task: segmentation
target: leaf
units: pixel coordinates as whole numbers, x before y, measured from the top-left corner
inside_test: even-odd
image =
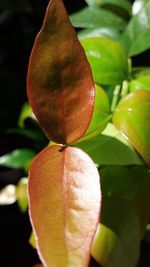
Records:
[[[33,162],[30,170],[29,185],[29,201],[30,215],[36,239],[40,257],[44,265],[49,266],[58,267],[60,264],[60,257],[61,259],[61,267],[70,267],[74,266],[83,267],[88,265],[91,243],[93,239],[98,222],[101,198],[100,193],[99,175],[95,166],[91,159],[84,152],[79,149],[70,147],[64,147],[55,145],[46,148],[37,156]]]
[[[113,28],[122,31],[125,29],[126,23],[123,19],[108,11],[92,7],[86,7],[81,10],[70,16],[71,23],[72,23],[74,27],[81,28],[110,28],[108,27]]]
[[[51,0],[49,3],[42,28],[37,37],[31,54],[28,73],[28,95],[31,106],[42,127],[48,138],[57,143],[71,143],[79,139],[83,136],[89,125],[92,116],[93,110],[95,91],[91,70],[83,50],[70,23],[69,18],[64,7],[62,0]]]
[[[124,51],[119,43],[111,39],[103,37],[97,37],[93,38],[81,39],[81,43],[86,53],[86,55],[91,66],[95,83],[99,84],[114,85],[122,83],[122,81],[128,77],[128,64],[126,55]]]
[[[130,92],[135,91],[133,90],[145,89],[150,90],[150,74],[146,74],[148,75],[140,76],[140,77],[136,79],[131,81],[129,85],[129,88]]]
[[[129,56],[134,56],[139,54],[150,48],[150,22],[149,24],[150,16],[150,1],[148,1],[138,13],[132,18],[125,31],[123,35],[123,41],[122,39],[125,48],[128,53]]]
[[[33,232],[32,230],[29,240],[30,245],[35,249],[36,249],[36,244],[35,237]]]
[[[11,185],[8,185],[1,190],[0,191],[0,205],[8,205],[12,204],[16,202],[16,189],[15,185],[9,184]]]
[[[127,0],[122,1],[118,0],[84,0],[86,1],[88,5],[95,6],[99,6],[99,7],[103,6],[108,5],[116,6],[121,8],[128,12],[130,15],[131,13],[131,3]]]
[[[109,100],[107,95],[104,90],[100,87],[96,85],[96,93],[94,109],[93,116],[89,127],[85,135],[82,139],[82,140],[86,140],[96,135],[97,135],[103,131],[107,125],[111,117],[111,115],[109,115],[110,109],[109,104]]]
[[[121,35],[119,31],[116,31],[118,30],[110,27],[104,27],[102,28],[92,28],[88,29],[80,30],[78,34],[79,39],[83,39],[93,37],[100,37],[102,36],[109,37],[115,40],[119,40],[121,39]]]
[[[133,2],[132,9],[132,14],[135,15],[138,13],[146,2],[148,0],[136,0]]]
[[[22,212],[26,212],[28,207],[28,203],[27,188],[28,179],[26,178],[22,178],[17,185],[16,190],[16,194],[19,207]]]
[[[113,115],[113,122],[120,132],[125,135],[133,146],[143,158],[148,165],[150,165],[150,110],[150,91],[146,90],[137,90],[122,99],[116,109]]]
[[[139,165],[143,165],[143,163],[135,151],[132,147],[128,142],[119,132],[112,124],[108,124],[107,128],[100,134],[88,140],[82,141],[82,140],[76,143],[75,145],[80,148],[84,150],[85,152],[89,154],[96,164],[101,165],[130,165],[134,164]]]
[[[109,197],[104,197],[103,200],[101,219],[101,224],[99,224],[95,237],[92,248],[92,256],[104,267],[131,267],[136,266],[138,262],[140,249],[139,228],[139,222],[137,214],[129,203],[123,199],[119,198]]]
[[[105,195],[115,197],[119,197],[123,198],[127,200],[133,205],[136,210],[139,217],[140,223],[140,238],[142,239],[144,235],[146,228],[147,225],[149,221],[150,213],[150,193],[149,195],[150,187],[150,173],[148,169],[143,166],[105,166],[100,169],[101,177],[101,181],[103,196]]]
[[[34,158],[35,154],[35,152],[29,149],[16,149],[11,152],[0,157],[0,166],[4,166],[5,167],[19,169],[17,168],[22,168],[30,161]]]
[[[23,106],[21,110],[18,122],[18,126],[22,128],[25,127],[25,120],[29,118],[35,119],[36,121],[36,118],[32,111],[32,110],[28,102],[26,102]]]

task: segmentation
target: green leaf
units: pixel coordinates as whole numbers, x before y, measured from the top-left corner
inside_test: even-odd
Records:
[[[30,245],[35,249],[36,249],[36,244],[35,237],[33,232],[32,230],[29,240]]]
[[[112,124],[108,124],[107,128],[103,131],[103,133],[96,136],[88,140],[78,142],[74,145],[82,149],[90,155],[96,164],[101,165],[130,165],[134,164],[138,165],[142,165],[144,164],[139,157],[135,151],[132,147],[128,142],[119,132]]]
[[[127,0],[119,1],[121,0],[86,0],[87,4],[91,6],[99,6],[99,7],[107,5],[116,6],[121,8],[128,12],[130,15],[131,13],[131,3]]]
[[[140,249],[139,226],[139,220],[137,215],[132,206],[125,200],[120,198],[110,197],[103,197],[103,201],[101,217],[101,224],[99,224],[92,247],[92,256],[104,267],[131,267],[135,266],[138,262]]]
[[[21,178],[21,179],[17,185],[16,190],[16,194],[19,207],[22,212],[26,212],[28,207],[28,199],[27,190],[28,178]]]
[[[150,110],[150,91],[146,90],[138,90],[129,94],[125,97],[120,102],[115,111],[113,115],[113,122],[120,132],[125,135],[133,146],[143,158],[148,165],[150,165]]]
[[[149,195],[150,187],[150,173],[147,168],[146,168],[142,166],[105,166],[100,169],[101,177],[101,183],[103,195],[111,196],[116,197],[120,197],[130,201],[135,208],[139,216],[140,222],[140,237],[143,238],[147,223],[148,223],[150,215],[150,193]]]
[[[9,185],[8,185],[1,190],[0,191],[0,205],[9,205],[15,203],[17,199],[16,196],[16,186],[11,184]]]
[[[126,25],[126,23],[125,21],[114,14],[108,11],[92,7],[87,7],[83,9],[70,16],[71,21],[74,27],[83,28],[112,28],[117,29],[123,31]]]
[[[96,85],[96,93],[94,109],[93,116],[89,127],[86,133],[82,139],[82,140],[86,140],[92,137],[97,135],[103,131],[107,125],[111,117],[111,115],[109,115],[110,109],[109,104],[109,100],[107,95],[104,90],[100,87]]]
[[[136,79],[131,81],[129,85],[129,88],[130,92],[141,89],[145,89],[150,90],[150,74],[146,74],[148,75],[140,76],[140,77]]]
[[[29,118],[31,118],[35,120],[36,120],[36,118],[28,102],[26,102],[23,106],[21,110],[18,122],[18,126],[22,128],[25,127],[25,120]]]
[[[124,51],[119,43],[111,39],[103,37],[97,37],[93,38],[81,39],[81,43],[86,53],[86,55],[91,66],[95,83],[99,84],[114,85],[122,83],[122,81],[128,77],[128,64],[126,55]]]
[[[128,54],[130,56],[138,55],[140,53],[146,50],[150,47],[150,22],[149,24],[150,18],[150,1],[148,1],[143,7],[137,14],[137,15],[133,17],[127,27],[123,36],[123,40],[122,40]]]
[[[36,153],[29,149],[17,149],[13,151],[0,157],[0,166],[2,166],[12,168],[19,169],[17,168],[22,168],[30,161],[34,158],[35,154]]]
[[[42,27],[36,38],[31,54],[29,64],[27,82],[27,93],[32,109],[48,139],[61,144],[70,144],[83,137],[90,123],[92,117],[94,105],[95,91],[93,79],[90,66],[87,59],[84,51],[71,24],[62,0],[51,0],[48,5]]]
[[[150,67],[133,67],[132,70],[131,75],[135,78],[136,78],[147,75],[149,74],[150,76]]]
[[[132,7],[132,14],[135,15],[138,13],[146,2],[150,0],[134,0]]]
[[[102,36],[109,37],[115,40],[120,40],[121,38],[121,33],[115,29],[110,27],[108,28],[94,28],[86,29],[79,31],[78,36],[80,40],[82,39],[94,37],[100,37]]]

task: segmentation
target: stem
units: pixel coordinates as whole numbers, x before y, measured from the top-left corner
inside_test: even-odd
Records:
[[[123,81],[121,93],[121,96],[122,98],[126,96],[128,93],[129,82],[125,80],[126,81]]]
[[[119,86],[118,84],[115,88],[113,95],[113,97],[111,107],[111,111],[112,113],[115,109],[118,102],[119,97],[121,88],[120,84]]]

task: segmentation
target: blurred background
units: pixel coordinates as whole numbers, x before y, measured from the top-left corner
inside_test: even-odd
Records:
[[[9,152],[17,148],[31,148],[33,145],[31,139],[14,131],[10,130],[17,128],[20,111],[23,105],[27,101],[26,90],[26,79],[29,57],[35,37],[41,26],[48,0],[0,0],[0,156]],[[31,228],[28,216],[28,212],[22,213],[15,202],[14,204],[6,206],[0,206],[0,267],[30,267],[39,262],[39,260],[35,250],[29,245],[28,241],[31,232]],[[0,189],[9,184],[17,184],[21,177],[26,175],[25,171],[19,168],[15,169],[4,167],[0,167]],[[75,1],[66,0],[64,2],[69,13],[70,14],[80,9],[87,4],[82,0]],[[148,52],[146,52],[139,56],[133,58],[133,63],[136,67],[137,60],[139,65],[140,60],[145,61],[145,66]],[[144,251],[141,257],[145,256],[145,265],[141,265],[146,267],[146,260],[148,249],[144,243]],[[47,144],[46,137],[42,144]],[[35,150],[39,151],[41,147],[36,147]],[[32,122],[28,121],[29,125]]]

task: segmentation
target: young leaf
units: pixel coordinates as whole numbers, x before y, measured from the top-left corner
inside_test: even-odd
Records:
[[[113,121],[115,125],[119,130],[119,131],[127,137],[129,141],[138,152],[143,158],[148,165],[150,165],[150,110],[150,91],[146,90],[138,90],[131,93],[127,95],[119,104],[114,113],[113,117]]]
[[[101,224],[99,224],[92,247],[92,256],[104,267],[131,267],[136,266],[139,258],[140,247],[139,220],[137,215],[131,204],[127,200],[115,197],[104,197],[103,200],[101,219]]]
[[[35,234],[40,257],[44,265],[56,267],[60,266],[60,258],[61,260],[61,267],[83,267],[87,266],[89,260],[90,254],[91,243],[93,239],[99,218],[99,213],[101,200],[99,179],[99,175],[95,166],[91,159],[84,152],[79,149],[70,147],[65,148],[58,145],[54,145],[43,150],[34,160],[30,170],[29,185],[29,200],[30,216]]]
[[[147,2],[143,7],[131,20],[127,27],[123,36],[123,43],[127,51],[129,56],[133,56],[138,54],[146,50],[150,47],[150,22],[149,24],[150,16],[150,1],[147,1]]]
[[[127,79],[128,75],[128,66],[127,57],[123,49],[119,43],[109,38],[103,37],[97,37],[93,38],[81,39],[81,43],[86,53],[88,59],[91,66],[95,83],[101,84],[112,85],[120,84],[125,79]]]
[[[114,14],[108,11],[96,8],[97,7],[86,7],[81,10],[70,16],[71,21],[74,27],[83,28],[104,28],[104,27],[108,28],[110,27],[116,29],[120,31],[123,31],[126,25],[125,21]]]
[[[62,0],[51,0],[49,3],[42,28],[37,37],[31,54],[28,73],[28,96],[32,109],[40,123],[48,138],[58,143],[71,143],[79,139],[83,136],[89,125],[93,110],[95,92],[93,80],[90,67],[82,47],[81,46],[72,27],[65,9]]]
[[[97,135],[92,138],[88,140],[81,140],[75,144],[78,148],[79,147],[89,154],[96,164],[101,165],[130,165],[134,164],[138,165],[142,165],[144,164],[130,144],[128,142],[119,132],[112,124],[108,124],[106,128],[102,133],[102,134]]]

